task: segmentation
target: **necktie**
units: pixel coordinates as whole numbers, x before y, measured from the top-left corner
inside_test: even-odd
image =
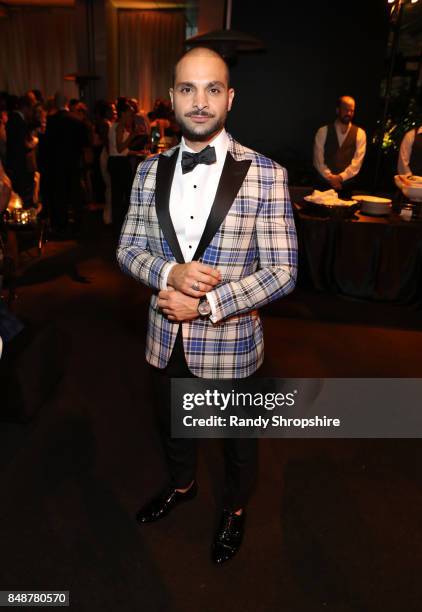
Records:
[[[182,174],[190,172],[199,164],[204,164],[208,165],[212,164],[216,162],[216,157],[215,148],[208,145],[201,151],[197,153],[192,153],[184,151],[182,154],[181,167],[182,165]]]

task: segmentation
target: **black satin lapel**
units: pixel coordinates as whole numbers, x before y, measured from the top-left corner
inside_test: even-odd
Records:
[[[156,180],[155,198],[156,212],[160,226],[166,240],[178,263],[184,263],[184,259],[174,228],[171,218],[169,208],[171,187],[175,170],[176,163],[178,156],[178,149],[170,156],[160,155],[158,162]]]
[[[228,151],[225,161],[214,201],[202,236],[193,259],[198,260],[203,254],[205,250],[210,243],[221,224],[224,220],[245,178],[251,164],[251,160],[244,160],[236,161]]]

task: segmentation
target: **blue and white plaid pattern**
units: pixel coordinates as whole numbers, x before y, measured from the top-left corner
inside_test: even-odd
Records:
[[[218,268],[222,276],[221,283],[211,291],[216,305],[216,322],[200,319],[181,323],[187,365],[194,375],[204,378],[241,378],[249,376],[263,363],[263,329],[256,309],[291,292],[295,286],[297,270],[297,245],[295,227],[288,192],[286,171],[273,161],[239,144],[229,135],[229,152],[235,160],[252,160],[244,181],[225,218],[201,258],[202,263]],[[164,368],[168,362],[180,324],[166,319],[157,307],[157,295],[162,286],[163,277],[168,267],[175,259],[161,230],[155,210],[155,182],[158,159],[157,155],[140,164],[133,184],[130,207],[123,227],[117,254],[118,261],[122,270],[155,290],[150,302],[146,354],[147,361],[158,368]],[[165,155],[172,155],[176,149],[170,149]]]

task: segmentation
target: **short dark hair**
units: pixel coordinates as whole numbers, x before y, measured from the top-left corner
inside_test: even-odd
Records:
[[[230,85],[230,70],[227,62],[225,58],[214,48],[211,46],[200,45],[202,46],[195,46],[182,53],[176,62],[173,69],[173,86],[175,83],[176,73],[177,67],[182,60],[187,56],[191,54],[194,55],[199,54],[204,51],[209,52],[209,55],[215,56],[217,58],[221,59],[224,64],[226,68],[227,74],[227,80],[228,88]]]
[[[17,108],[21,110],[22,109],[30,109],[34,106],[32,100],[28,94],[24,95],[19,97],[17,103]]]
[[[76,98],[73,98],[69,100],[69,109],[72,110],[79,104],[80,100]]]
[[[116,105],[116,109],[118,116],[119,119],[123,113],[129,111],[129,110],[134,111],[133,107],[130,103],[129,99],[126,97],[119,97],[117,100]]]
[[[43,103],[44,101],[42,93],[39,89],[32,89],[31,91],[34,95],[38,102]]]

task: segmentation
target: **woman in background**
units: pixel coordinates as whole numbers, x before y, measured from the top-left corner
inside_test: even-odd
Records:
[[[104,182],[104,198],[105,204],[103,214],[103,223],[109,226],[112,222],[112,196],[110,175],[108,171],[109,147],[109,134],[111,126],[115,122],[117,115],[116,108],[114,103],[103,101],[97,105],[97,116],[95,124],[95,131],[97,142],[102,146],[99,160],[99,164],[102,178]]]
[[[123,97],[118,99],[116,107],[117,111],[117,121],[111,124],[108,135],[109,153],[108,166],[111,182],[112,223],[115,236],[118,237],[126,214],[129,206],[129,202],[132,183],[132,172],[130,162],[128,158],[131,143],[137,138],[138,134],[134,120],[135,113],[133,107],[127,99]]]
[[[178,144],[180,137],[180,129],[175,119],[170,100],[159,98],[155,101],[153,110],[149,114],[151,130],[152,134],[156,135],[152,140],[152,152],[161,152]]]

